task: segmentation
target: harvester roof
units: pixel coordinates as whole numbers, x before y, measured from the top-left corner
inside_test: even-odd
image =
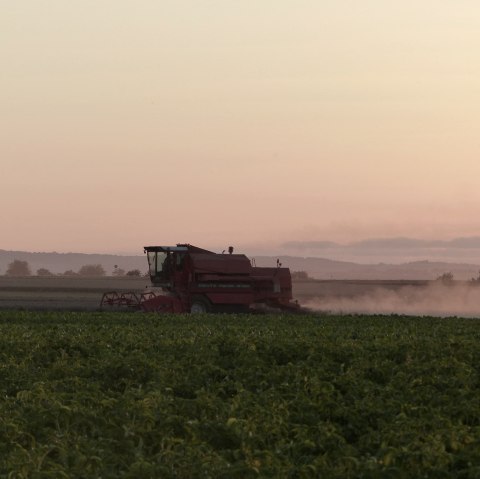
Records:
[[[144,246],[144,251],[171,252],[182,252],[197,253],[212,254],[216,253],[194,246],[189,244],[178,244],[175,246]]]

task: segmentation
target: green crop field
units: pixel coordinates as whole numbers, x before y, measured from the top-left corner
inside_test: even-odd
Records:
[[[475,319],[344,316],[157,316],[115,313],[56,313],[0,312],[0,477],[17,478],[309,478],[480,478],[480,321]]]

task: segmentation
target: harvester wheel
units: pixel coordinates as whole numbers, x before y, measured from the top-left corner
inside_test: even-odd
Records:
[[[191,303],[190,312],[192,314],[203,314],[208,313],[210,309],[210,305],[206,299],[202,298],[194,298]]]

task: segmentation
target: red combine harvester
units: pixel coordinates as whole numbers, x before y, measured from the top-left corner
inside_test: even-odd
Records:
[[[140,295],[133,293],[120,294],[115,292],[105,293],[100,306],[125,306],[149,312],[181,313],[232,312],[244,312],[252,310],[272,308],[276,310],[295,311],[300,309],[298,303],[292,301],[292,284],[290,270],[282,267],[277,259],[277,267],[254,267],[246,255],[233,253],[233,248],[229,247],[228,254],[219,254],[187,244],[178,244],[174,246],[147,246],[143,248],[147,255],[152,286],[161,288],[162,294],[149,291]]]

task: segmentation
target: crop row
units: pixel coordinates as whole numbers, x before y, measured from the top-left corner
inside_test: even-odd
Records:
[[[0,312],[0,477],[204,478],[399,477],[480,477],[480,405],[479,398],[480,360],[480,324],[477,320],[391,317],[263,316],[154,316],[137,314]]]

